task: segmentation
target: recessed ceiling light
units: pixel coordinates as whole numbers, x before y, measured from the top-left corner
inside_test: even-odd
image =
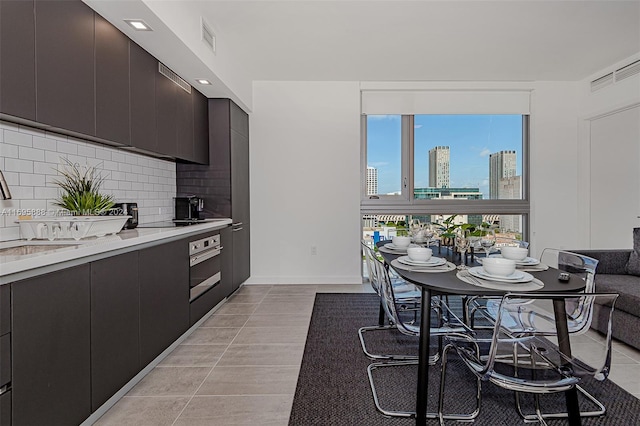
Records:
[[[199,84],[206,85],[211,85],[211,82],[209,80],[203,79],[196,79],[196,80]]]
[[[142,20],[140,19],[124,19],[125,22],[136,30],[141,31],[153,31],[151,27]]]

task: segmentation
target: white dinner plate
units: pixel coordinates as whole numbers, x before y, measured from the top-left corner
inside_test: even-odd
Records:
[[[412,266],[440,266],[446,263],[446,259],[432,256],[428,261],[423,262],[419,261],[415,261],[409,258],[409,256],[400,256],[397,260],[401,263]]]
[[[533,276],[526,272],[520,271],[516,271],[511,275],[506,277],[489,274],[481,267],[474,267],[469,269],[469,273],[474,276],[478,278],[486,279],[495,281],[499,281],[513,283],[522,283],[529,282],[533,280]]]
[[[516,261],[516,265],[523,266],[532,266],[540,264],[540,260],[534,258],[528,257],[527,257],[521,261]],[[500,254],[494,254],[489,256],[490,257],[501,258],[505,258]]]
[[[392,243],[386,243],[384,246],[384,247],[392,250],[396,250],[401,251],[405,250],[409,247],[418,247],[417,245],[413,244],[411,244],[407,247],[401,247],[397,246]]]

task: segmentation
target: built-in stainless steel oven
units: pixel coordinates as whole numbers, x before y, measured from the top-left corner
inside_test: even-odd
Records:
[[[190,268],[190,302],[207,291],[210,290],[220,283],[221,277],[221,265],[220,256],[222,248],[220,244],[220,234],[189,242]]]

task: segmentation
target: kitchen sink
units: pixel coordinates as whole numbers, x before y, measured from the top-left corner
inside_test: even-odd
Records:
[[[0,256],[17,256],[37,254],[39,253],[66,248],[75,248],[80,244],[25,244],[16,246],[4,248],[0,248]]]

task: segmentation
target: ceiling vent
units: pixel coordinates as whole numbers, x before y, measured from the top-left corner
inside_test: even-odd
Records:
[[[204,18],[201,18],[201,39],[208,47],[216,55],[216,37],[210,25],[208,25]]]
[[[593,92],[601,89],[608,86],[612,85],[614,80],[613,76],[613,72],[610,73],[605,75],[591,82],[591,91]]]
[[[620,81],[638,74],[640,74],[640,59],[630,64],[615,71],[615,78],[616,82]]]
[[[187,93],[191,93],[192,86],[174,72],[160,62],[158,62],[159,68],[159,72],[177,85]]]
[[[591,82],[591,92],[594,92],[603,88],[614,84],[623,80],[640,74],[640,60],[631,63],[614,71],[607,74],[592,81]]]

